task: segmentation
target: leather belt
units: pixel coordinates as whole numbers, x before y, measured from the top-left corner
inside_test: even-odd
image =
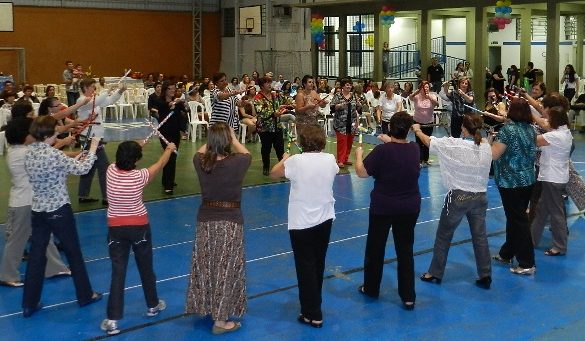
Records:
[[[228,208],[240,208],[240,201],[225,201],[207,200],[203,200],[202,205],[207,207]]]

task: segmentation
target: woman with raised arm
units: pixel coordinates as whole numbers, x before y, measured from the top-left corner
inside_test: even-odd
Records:
[[[306,125],[317,125],[320,114],[319,108],[322,108],[326,106],[326,101],[322,100],[320,96],[316,91],[313,77],[309,75],[305,75],[301,81],[302,87],[299,89],[295,98],[295,121],[298,134]]]
[[[414,120],[416,124],[423,125],[419,127],[426,136],[431,136],[433,132],[434,114],[434,109],[438,104],[438,98],[436,94],[430,94],[431,86],[429,81],[422,81],[420,84],[418,89],[408,97],[410,101],[412,101],[414,105]],[[422,166],[431,164],[429,157],[429,147],[415,134],[417,143],[420,149],[420,165]]]
[[[451,119],[450,128],[452,137],[461,137],[461,127],[464,113],[471,111],[464,106],[474,106],[474,96],[469,79],[464,77],[458,80],[458,87],[452,91],[449,90],[449,83],[447,82],[443,83],[443,89],[446,95],[452,103]]]
[[[248,150],[240,144],[232,129],[226,123],[217,123],[209,128],[207,143],[199,149],[193,159],[202,192],[202,200],[197,217],[197,226],[187,293],[186,313],[202,315],[210,315],[214,323],[211,333],[218,334],[235,331],[241,326],[240,322],[230,320],[231,316],[241,317],[247,311],[247,302],[245,276],[243,217],[241,208],[242,181],[251,163],[251,156]]]
[[[60,151],[51,146],[55,141],[57,135],[55,129],[57,123],[54,117],[48,116],[42,116],[34,120],[30,129],[30,134],[35,141],[29,145],[25,158],[25,168],[33,189],[32,206],[32,227],[31,246],[24,284],[23,303],[23,317],[29,317],[43,307],[40,302],[46,263],[46,250],[52,233],[60,240],[69,264],[75,287],[78,305],[83,306],[99,301],[103,296],[93,291],[86,269],[80,245],[73,213],[67,189],[67,178],[69,174],[81,175],[88,172],[97,158],[96,153],[100,138],[96,137],[92,138],[88,152],[77,159],[70,158]]]

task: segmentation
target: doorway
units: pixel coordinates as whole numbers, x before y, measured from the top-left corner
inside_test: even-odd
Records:
[[[501,47],[499,46],[490,46],[488,52],[488,60],[489,70],[493,72],[497,65],[501,65]]]

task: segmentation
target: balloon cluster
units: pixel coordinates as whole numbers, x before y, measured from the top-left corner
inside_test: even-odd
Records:
[[[380,21],[383,26],[389,26],[393,24],[394,24],[395,14],[396,13],[393,9],[388,6],[383,6],[382,9],[379,14],[380,16]]]
[[[511,15],[512,11],[511,4],[511,0],[498,0],[496,3],[495,12],[495,16],[490,20],[488,30],[491,32],[496,32],[505,28],[506,25],[512,23]]]
[[[374,47],[374,36],[370,34],[369,36],[368,34],[364,41],[365,43],[368,47]]]
[[[325,49],[324,23],[323,24],[324,16],[317,13],[311,14],[311,36],[313,40],[321,49]]]
[[[356,21],[353,27],[353,32],[362,32],[365,28],[366,24],[360,21]]]

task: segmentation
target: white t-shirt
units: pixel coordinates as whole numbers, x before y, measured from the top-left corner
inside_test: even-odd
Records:
[[[492,159],[491,146],[486,142],[482,142],[479,147],[473,141],[460,138],[448,137],[438,138],[431,135],[430,151],[437,154],[439,161],[443,183],[449,190],[453,189],[457,189],[469,192],[486,192],[489,178],[489,172]]]
[[[564,75],[564,85],[569,89],[576,89],[577,83],[579,81],[579,77],[576,73],[574,76],[575,79],[574,82],[570,82],[569,79],[569,75]]]
[[[402,97],[395,94],[394,93],[391,99],[381,95],[379,101],[379,106],[381,107],[382,117],[383,121],[389,122],[394,113],[397,111],[399,103],[402,103],[403,99]]]
[[[309,153],[296,154],[290,157],[284,162],[285,170],[285,177],[291,181],[288,210],[288,230],[296,230],[310,228],[330,219],[335,219],[334,205],[335,201],[332,188],[334,179],[339,170],[333,155],[328,153]]]
[[[542,135],[545,140],[550,144],[546,146],[541,146],[540,167],[538,176],[538,180],[555,183],[567,183],[569,180],[569,165],[570,151],[572,143],[572,135],[566,124],[557,129],[547,132]]]

